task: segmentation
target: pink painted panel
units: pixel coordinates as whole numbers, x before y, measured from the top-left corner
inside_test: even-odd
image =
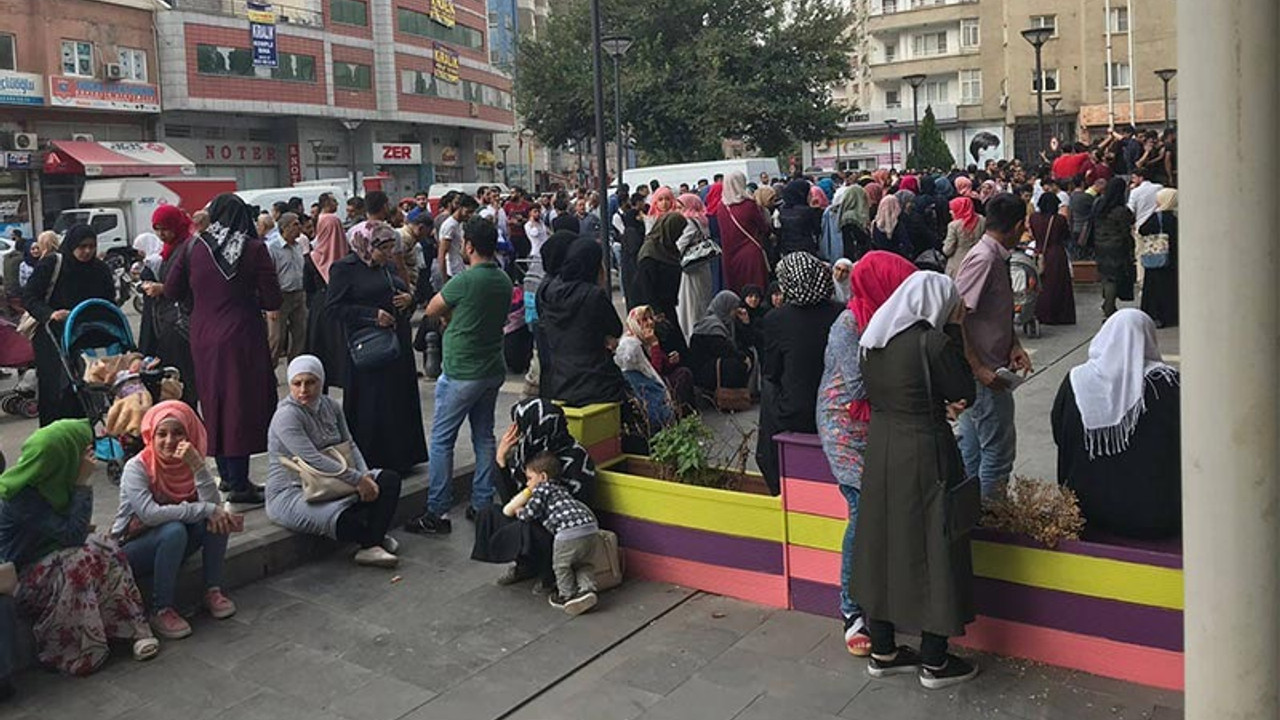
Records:
[[[792,545],[787,545],[789,576],[805,580],[836,586],[840,585],[840,575],[841,557],[840,553]]]
[[[680,585],[778,608],[788,608],[788,592],[786,578],[782,576],[722,567],[624,548],[627,574],[635,577]]]
[[[783,498],[787,511],[798,512],[841,520],[846,520],[848,516],[848,504],[835,484],[785,477],[783,481],[784,487]]]

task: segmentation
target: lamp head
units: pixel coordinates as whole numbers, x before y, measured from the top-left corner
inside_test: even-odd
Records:
[[[633,42],[631,37],[620,35],[612,35],[601,38],[601,48],[612,57],[620,58],[626,54]]]
[[[913,89],[917,88],[926,80],[927,76],[923,74],[913,74],[902,77],[902,80],[909,83]]]
[[[1177,72],[1177,68],[1166,68],[1162,69],[1154,70],[1154,74],[1164,82],[1168,82],[1176,76]]]
[[[1039,48],[1052,37],[1055,31],[1052,27],[1033,27],[1021,31],[1022,36],[1031,44],[1035,47]]]
[[[1046,100],[1046,102],[1050,107],[1052,112],[1057,112],[1061,99],[1060,97],[1053,97]]]

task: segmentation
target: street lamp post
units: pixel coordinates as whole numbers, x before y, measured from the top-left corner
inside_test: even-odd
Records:
[[[1022,36],[1034,47],[1035,55],[1035,69],[1037,104],[1037,126],[1038,130],[1037,149],[1039,154],[1044,155],[1044,78],[1042,66],[1042,47],[1053,35],[1056,29],[1048,27],[1033,27],[1021,31]]]
[[[607,192],[608,178],[605,131],[603,76],[601,1],[597,0],[590,0],[590,11],[593,69],[595,150],[598,178],[598,189],[603,207],[607,206],[604,196]],[[611,297],[613,287],[611,261],[612,252],[608,237],[609,222],[603,216],[599,225],[599,234],[598,241],[603,251],[605,288]]]
[[[1053,97],[1046,101],[1050,106],[1052,117],[1052,123],[1051,132],[1052,136],[1058,138],[1059,142],[1060,151],[1062,151],[1062,139],[1059,134],[1059,125],[1058,121],[1060,97]]]
[[[317,138],[309,140],[313,152],[314,172],[316,181],[320,179],[319,158],[323,143],[322,139]]]
[[[918,88],[925,81],[927,76],[923,74],[911,74],[903,77],[903,80],[909,83],[913,92],[913,130],[909,147],[904,143],[904,150],[907,156],[909,164],[912,152],[918,153],[919,114],[918,111]]]
[[[894,134],[894,128],[898,121],[895,119],[887,119],[884,121],[888,130],[889,150],[890,170],[895,169],[894,156],[894,146],[893,142]]]
[[[618,188],[621,189],[622,175],[625,168],[625,153],[623,137],[621,108],[620,65],[621,58],[626,54],[633,42],[629,36],[612,35],[602,38],[601,43],[604,51],[609,54],[613,62],[615,86],[615,98],[616,145],[617,155],[616,176]]]
[[[503,184],[509,186],[507,158],[507,153],[510,147],[509,143],[499,143],[498,148],[502,154],[503,169]]]
[[[1165,128],[1167,131],[1171,127],[1170,115],[1169,83],[1177,75],[1177,69],[1173,68],[1165,68],[1154,71],[1154,74],[1163,82],[1163,97]]]

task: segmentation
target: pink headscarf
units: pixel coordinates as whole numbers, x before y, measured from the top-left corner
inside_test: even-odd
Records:
[[[919,195],[919,182],[917,176],[913,175],[903,175],[899,181],[899,190],[908,190]]]
[[[809,201],[810,206],[816,207],[820,209],[824,209],[829,206],[830,202],[822,188],[815,184],[810,186]]]
[[[956,191],[959,196],[968,196],[972,188],[972,181],[966,176],[958,176],[953,183]]]
[[[972,232],[976,226],[978,219],[972,199],[966,196],[960,196],[952,199],[949,203],[949,208],[953,219],[961,221],[966,232]]]
[[[866,185],[864,189],[867,195],[870,206],[873,208],[877,207],[884,195],[884,185],[879,182],[871,182]]]
[[[984,202],[989,199],[997,193],[997,186],[994,180],[987,180],[982,183],[979,192],[979,198]]]
[[[684,217],[694,219],[705,225],[707,222],[707,210],[702,201],[696,194],[691,193],[687,193],[679,196],[677,200],[680,206],[679,211]]]
[[[723,182],[714,182],[709,188],[706,197],[706,213],[710,215],[715,215],[721,207],[722,199],[724,188]]]
[[[335,213],[322,213],[316,224],[316,236],[312,243],[310,256],[317,270],[327,283],[329,281],[331,265],[338,260],[350,253],[350,248],[340,220]]]
[[[880,228],[886,237],[892,238],[901,214],[901,205],[898,199],[890,193],[884,197],[879,205],[873,226]]]
[[[664,186],[653,192],[649,198],[649,207],[648,216],[656,218],[675,209],[674,204],[676,198],[674,193],[670,187]],[[664,199],[673,201],[671,206],[664,211],[658,209],[659,200]]]
[[[147,472],[152,495],[159,504],[173,504],[196,500],[198,496],[194,471],[180,458],[162,458],[154,447],[154,433],[161,424],[170,419],[175,420],[183,426],[187,440],[202,457],[207,454],[207,436],[205,427],[197,415],[187,404],[180,401],[170,400],[155,405],[144,414],[141,425],[141,437],[145,447],[139,456]]]

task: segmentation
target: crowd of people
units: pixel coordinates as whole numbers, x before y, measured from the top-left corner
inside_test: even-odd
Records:
[[[390,533],[405,476],[430,457],[427,504],[402,529],[423,536],[452,533],[453,454],[463,420],[468,422],[477,464],[465,517],[475,523],[474,560],[509,564],[500,584],[532,579],[553,605],[575,615],[595,605],[595,464],[569,431],[561,404],[622,403],[625,441],[642,449],[653,434],[701,408],[740,411],[761,404],[756,461],[771,493],[781,488],[773,435],[785,431],[818,433],[849,510],[840,581],[844,641],[876,677],[914,671],[927,688],[945,687],[972,678],[977,668],[946,650],[973,617],[966,498],[999,494],[1012,472],[1016,442],[1012,386],[1033,368],[1013,326],[1012,252],[1032,253],[1041,262],[1040,322],[1073,325],[1072,259],[1096,257],[1108,320],[1060,391],[1052,416],[1062,482],[1076,489],[1089,522],[1115,534],[1159,538],[1179,531],[1177,372],[1160,361],[1154,328],[1176,324],[1176,196],[1171,143],[1118,172],[1086,158],[1060,177],[1064,155],[1039,172],[1003,160],[983,168],[919,174],[889,170],[758,181],[736,172],[675,190],[657,184],[610,194],[559,192],[534,201],[521,192],[448,193],[434,208],[423,193],[395,204],[382,191],[349,200],[344,218],[328,194],[305,213],[300,200],[259,211],[233,195],[218,196],[197,219],[166,205],[155,212],[151,237],[140,238],[143,351],[180,368],[188,385],[181,399],[155,404],[142,419],[142,449],[123,469],[118,515],[106,533],[90,535],[92,430],[61,365],[55,335],[79,301],[115,297],[111,273],[97,257],[94,230],[82,225],[18,251],[36,260],[19,294],[36,322],[54,332],[35,334],[42,420],[14,466],[0,477],[0,557],[15,579],[7,589],[0,564],[0,648],[18,612],[34,622],[41,663],[83,675],[103,664],[109,639],[128,638],[139,661],[155,656],[159,642],[191,634],[174,596],[183,559],[201,552],[205,609],[217,619],[236,613],[220,577],[230,535],[243,530],[244,510],[258,504],[281,527],[359,546],[352,559],[363,566],[396,567],[399,543]],[[525,373],[525,395],[500,438],[495,431],[498,393],[509,373]],[[1114,305],[1131,297],[1140,266],[1145,273],[1143,311]],[[923,631],[919,652],[895,643],[898,625]],[[421,379],[434,381],[432,422],[423,427]],[[267,453],[265,489],[250,478],[249,456]],[[627,311],[615,308],[608,267],[616,267]],[[1119,135],[1102,149],[1112,159],[1127,153]],[[285,398],[278,399],[276,368],[284,361]]]

